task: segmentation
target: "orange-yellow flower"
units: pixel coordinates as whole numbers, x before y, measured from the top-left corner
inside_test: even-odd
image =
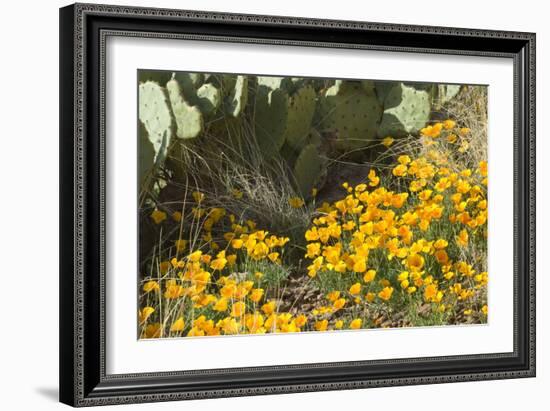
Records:
[[[164,212],[157,209],[156,209],[151,213],[151,217],[155,223],[155,224],[159,224],[167,218],[167,214]]]
[[[392,137],[388,136],[382,140],[382,144],[386,147],[388,148],[393,144],[394,140]]]
[[[369,186],[374,187],[378,186],[380,181],[380,179],[376,174],[375,170],[373,169],[371,169],[368,174],[369,184]]]
[[[326,331],[328,327],[328,320],[324,319],[325,320],[317,321],[314,326],[316,331]]]
[[[288,201],[289,205],[293,208],[300,208],[304,205],[304,201],[302,198],[298,197],[291,197],[293,198],[289,198]]]
[[[400,164],[393,168],[392,173],[394,176],[401,177],[405,176],[407,173],[407,166],[403,164]]]
[[[356,295],[360,293],[361,289],[361,284],[359,283],[354,283],[349,289],[349,293],[352,295]]]
[[[371,269],[372,270],[369,270],[364,274],[363,279],[366,283],[373,281],[376,276],[376,271]]]
[[[295,320],[294,320],[296,325],[299,327],[303,327],[306,323],[307,321],[307,317],[303,314],[299,314],[301,315],[296,316]]]
[[[214,310],[220,312],[226,311],[228,308],[228,302],[227,298],[223,297],[222,297],[218,299],[216,303],[213,307]]]
[[[408,256],[406,261],[408,269],[412,271],[419,271],[423,268],[424,264],[424,259],[421,255],[417,254],[413,254]]]
[[[162,331],[160,323],[151,323],[146,326],[144,334],[145,338],[159,338],[161,335],[161,331]]]
[[[469,236],[467,231],[464,229],[462,230],[461,230],[459,234],[456,238],[456,243],[460,246],[464,247],[468,245],[469,240]]]
[[[349,327],[351,329],[360,329],[362,324],[362,320],[358,318],[351,320]]]
[[[447,130],[453,129],[456,125],[456,122],[450,119],[448,119],[443,122],[443,127]]]
[[[170,331],[173,332],[182,332],[185,327],[185,323],[183,319],[183,317],[179,317],[176,321],[174,321],[170,328]]]
[[[386,286],[378,293],[378,297],[386,301],[388,301],[391,297],[393,293],[394,290],[393,287]]]
[[[146,321],[148,318],[155,310],[153,307],[148,307],[145,307],[139,311],[139,322],[140,324]]]
[[[246,310],[246,305],[243,301],[240,301],[236,302],[232,305],[231,314],[232,317],[239,317],[243,316]]]
[[[147,293],[155,290],[155,291],[160,289],[158,282],[152,280],[147,282],[143,285],[143,291]]]
[[[276,309],[276,305],[275,301],[270,301],[264,304],[263,304],[261,308],[263,312],[267,315],[268,315],[272,314],[275,310]]]
[[[340,298],[336,300],[335,300],[333,304],[333,308],[336,310],[342,309],[345,305],[346,304],[346,300],[344,298]]]
[[[205,196],[205,194],[198,191],[194,191],[192,194],[193,199],[198,203],[202,202],[204,200]]]
[[[260,301],[263,296],[264,292],[265,291],[261,288],[257,288],[252,290],[249,296],[250,300],[251,300],[256,303]]]
[[[221,270],[224,268],[228,261],[225,257],[220,257],[218,258],[217,258],[211,262],[210,267],[214,270]]]

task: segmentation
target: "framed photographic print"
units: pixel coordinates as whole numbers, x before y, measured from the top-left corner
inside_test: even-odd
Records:
[[[61,158],[60,397],[63,403],[80,406],[527,377],[535,376],[535,34],[527,33],[78,4],[60,9]]]

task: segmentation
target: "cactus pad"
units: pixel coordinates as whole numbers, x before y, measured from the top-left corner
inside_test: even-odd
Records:
[[[217,110],[220,105],[221,101],[221,93],[219,89],[212,84],[208,83],[204,83],[201,87],[197,89],[196,94],[198,100],[197,103],[201,110],[204,115],[209,115],[213,113]]]
[[[320,180],[322,176],[324,168],[324,160],[320,157],[316,145],[310,144],[304,147],[295,162],[294,169],[294,175],[298,190],[305,197],[310,196],[312,189]]]
[[[305,141],[310,131],[316,104],[316,93],[312,86],[305,86],[300,88],[289,98],[288,105],[288,117],[286,123],[285,135],[284,138],[288,143],[292,147],[296,150],[300,150],[305,145]]]
[[[445,104],[455,97],[460,91],[461,86],[459,85],[455,85],[449,84],[447,85],[438,85],[437,92],[438,98],[438,102],[441,106]]]
[[[158,163],[162,161],[165,157],[167,148],[172,136],[172,119],[166,91],[155,82],[151,81],[139,84],[139,118],[143,125],[147,133],[147,137],[155,152],[153,162]]]
[[[393,85],[387,94],[384,100],[384,112],[378,133],[379,136],[402,136],[409,134],[417,133],[429,120],[431,109],[431,102],[430,91],[401,83],[398,83]]]
[[[203,117],[201,111],[196,106],[192,106],[184,99],[178,80],[172,79],[167,84],[167,88],[172,108],[172,112],[176,123],[176,137],[184,139],[194,138],[199,135],[203,128]]]
[[[286,123],[288,115],[288,94],[282,89],[276,89],[272,90],[266,86],[260,85],[256,91],[254,125],[256,139],[261,151],[268,157],[273,156],[282,146],[285,140],[285,135]]]
[[[374,141],[382,112],[382,108],[377,97],[372,89],[357,81],[349,81],[337,80],[333,86],[328,88],[319,102],[317,115],[319,129],[333,131],[337,136],[337,147],[346,150],[364,147],[368,146]]]
[[[244,109],[247,103],[248,95],[248,78],[245,76],[237,76],[236,82],[228,100],[227,109],[228,113],[233,117],[239,116]]]

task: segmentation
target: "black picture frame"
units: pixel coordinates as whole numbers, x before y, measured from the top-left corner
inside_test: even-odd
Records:
[[[84,4],[75,4],[60,9],[60,289],[60,399],[63,403],[80,406],[267,394],[527,377],[535,377],[535,34],[529,33],[281,17]],[[106,375],[105,370],[105,229],[105,136],[104,131],[105,39],[111,35],[163,38],[188,38],[237,42],[347,48],[509,58],[514,62],[514,222],[514,286],[514,351],[510,353],[334,363],[257,367],[203,371],[162,372],[127,375]]]

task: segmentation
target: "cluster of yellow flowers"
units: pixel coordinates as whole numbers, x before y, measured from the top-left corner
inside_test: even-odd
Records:
[[[448,120],[421,129],[422,150],[399,155],[386,173],[371,168],[363,183],[352,186],[344,182],[342,198],[332,203],[324,203],[316,210],[304,235],[305,245],[291,244],[304,249],[304,261],[291,260],[284,252],[289,239],[257,228],[253,220],[242,221],[221,207],[205,207],[206,195],[198,191],[192,193],[194,205],[188,213],[174,211],[170,219],[179,224],[191,221],[198,227],[193,238],[178,238],[169,250],[170,257],[155,264],[156,269],[142,281],[138,316],[140,335],[144,338],[338,330],[393,326],[392,316],[398,313],[409,320],[408,325],[485,321],[487,313],[486,239],[487,235],[487,162],[483,161],[471,168],[457,166],[451,156],[468,151],[468,129],[457,127],[454,121]],[[323,295],[314,306],[290,308],[280,297],[290,270],[301,270],[305,283]],[[167,212],[156,209],[149,216],[156,225],[170,221]],[[292,208],[306,207],[306,202],[300,196],[286,199]],[[388,136],[381,143],[389,148],[395,140]],[[241,198],[243,194],[238,190],[231,195]],[[419,322],[420,312],[424,319]]]
[[[448,158],[442,151],[429,150],[426,154],[413,159],[408,155],[400,155],[391,170],[392,177],[388,185],[407,189],[399,192],[381,186],[381,180],[374,169],[370,170],[367,182],[352,186],[344,182],[343,189],[348,193],[344,198],[331,204],[325,203],[318,210],[320,216],[313,220],[313,226],[306,231],[307,251],[305,255],[311,262],[307,268],[309,276],[316,279],[321,287],[328,291],[326,296],[328,304],[319,310],[321,314],[333,319],[333,328],[340,329],[342,316],[350,319],[349,327],[361,324],[366,327],[375,326],[367,322],[368,310],[394,310],[402,308],[419,312],[421,305],[429,304],[430,311],[443,318],[461,314],[487,316],[486,291],[488,276],[485,270],[487,226],[487,161],[481,161],[476,169],[451,170]],[[438,139],[448,129],[447,143],[454,144],[454,121],[449,120],[421,130],[424,139]],[[458,133],[464,135],[468,133],[468,129],[460,129]],[[475,261],[467,258],[478,255]],[[342,310],[349,311],[344,316]]]
[[[254,222],[249,220],[241,224],[237,223],[235,215],[228,215],[223,208],[207,208],[202,206],[205,195],[196,191],[192,196],[198,205],[191,210],[192,217],[200,221],[201,231],[201,245],[208,253],[198,249],[184,253],[190,241],[182,239],[175,240],[175,257],[159,263],[157,278],[146,278],[142,284],[141,307],[138,313],[141,338],[158,338],[172,336],[204,336],[236,334],[258,334],[270,332],[299,332],[307,321],[306,315],[293,315],[279,310],[281,302],[275,298],[266,299],[264,284],[269,284],[269,276],[274,272],[285,270],[281,265],[285,245],[289,242],[289,238],[273,235],[264,230],[257,230]],[[223,233],[223,239],[216,239],[213,234],[214,228],[223,222],[230,226],[230,230]],[[162,211],[154,210],[150,217],[159,225],[168,217],[158,218]],[[173,220],[181,222],[182,215],[174,213]]]

